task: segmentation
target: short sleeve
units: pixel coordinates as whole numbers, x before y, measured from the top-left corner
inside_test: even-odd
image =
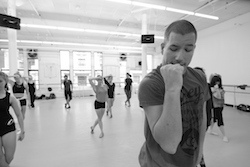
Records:
[[[158,82],[152,78],[144,78],[142,82],[140,83],[139,88],[138,95],[140,107],[144,107],[158,105],[162,105],[164,101],[165,88],[163,80],[162,82]]]

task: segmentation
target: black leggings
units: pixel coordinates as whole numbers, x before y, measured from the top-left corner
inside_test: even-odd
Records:
[[[128,100],[131,98],[131,90],[128,90],[124,89],[126,95]]]
[[[224,125],[222,113],[223,109],[223,107],[216,107],[218,108],[214,108],[214,121],[215,123],[217,119],[218,122],[217,123],[218,126],[223,126]]]

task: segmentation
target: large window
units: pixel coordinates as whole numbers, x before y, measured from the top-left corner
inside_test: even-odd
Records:
[[[94,64],[95,62],[94,67],[94,75],[95,77],[99,75],[101,75],[102,77],[103,71],[102,67],[103,63],[102,65],[103,56],[102,52],[94,52]]]
[[[0,65],[1,71],[5,72],[8,76],[9,74],[9,53],[8,49],[1,49],[0,52],[0,58],[1,56],[0,61],[1,61]],[[19,72],[23,77],[24,74],[24,58],[23,49],[18,49],[17,52],[17,68]]]
[[[147,72],[153,71],[152,70],[153,61],[152,63],[153,59],[152,61],[152,55],[147,55]]]
[[[64,76],[67,75],[70,80],[70,52],[68,51],[60,51],[60,64],[61,72],[60,70],[61,78],[61,88],[64,88],[63,81],[64,83]],[[71,83],[74,84],[74,83],[75,82]]]
[[[9,56],[8,49],[1,49],[1,69],[4,70],[9,70]]]
[[[74,51],[73,54],[73,71],[74,83],[76,87],[76,88],[80,88],[84,86],[89,85],[88,80],[88,79],[91,75],[91,52],[78,52]]]
[[[36,88],[37,89],[39,89],[39,71],[38,73],[39,69],[39,62],[37,58],[28,58],[28,70],[29,76],[30,74],[35,82]]]
[[[74,51],[73,54],[73,66],[74,70],[89,70],[87,71],[91,70],[91,52],[78,52]]]
[[[69,55],[70,55],[69,51],[60,51],[60,62],[61,70],[69,70],[70,68],[70,60]]]
[[[127,70],[127,61],[120,61],[120,83],[121,81],[120,86],[123,87],[125,86],[124,80],[125,82]]]

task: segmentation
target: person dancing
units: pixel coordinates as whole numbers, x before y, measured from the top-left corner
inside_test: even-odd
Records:
[[[113,83],[113,76],[111,75],[104,77],[104,81],[105,83],[108,87],[108,96],[107,105],[108,103],[107,108],[107,112],[106,110],[107,116],[110,111],[110,118],[112,118],[112,108],[114,101],[115,97],[114,99],[115,95],[114,97],[115,85],[115,83]]]
[[[105,110],[105,103],[107,100],[107,86],[103,84],[103,77],[99,75],[95,78],[91,78],[89,79],[89,83],[90,83],[93,89],[96,94],[96,99],[94,103],[95,110],[98,118],[96,120],[93,125],[93,126],[89,127],[91,128],[91,132],[93,135],[94,131],[94,130],[97,124],[99,124],[99,125],[101,132],[100,136],[98,137],[102,138],[104,136],[103,127],[102,117],[103,117]],[[94,80],[97,81],[97,84],[94,83]]]
[[[126,106],[128,102],[128,107],[130,107],[131,106],[130,101],[132,89],[132,85],[133,81],[132,82],[131,75],[128,73],[126,74],[125,85],[124,89],[127,99],[125,102],[125,104]]]
[[[31,105],[30,101],[30,97],[29,88],[27,83],[18,71],[14,75],[15,82],[8,80],[12,87],[12,91],[15,97],[19,100],[21,107],[21,111],[23,115],[23,119],[25,119],[26,108],[27,104],[27,99],[29,107]],[[26,91],[26,96],[25,94]]]
[[[64,78],[64,83],[63,81],[64,87],[64,93],[66,102],[65,104],[65,108],[67,109],[71,108],[70,106],[70,102],[72,99],[73,85],[71,80],[69,80],[67,75],[65,75]]]
[[[18,140],[22,141],[24,138],[24,133],[25,135],[24,129],[23,116],[20,109],[18,100],[12,95],[8,92],[7,91],[8,77],[5,73],[1,72],[0,73],[0,166],[3,167],[9,167],[9,165],[13,159],[16,147],[16,132],[15,123],[13,118],[9,112],[9,107],[11,106],[12,107],[17,118],[21,130],[19,134]]]

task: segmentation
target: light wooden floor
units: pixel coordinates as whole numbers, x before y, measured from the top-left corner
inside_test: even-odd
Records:
[[[141,147],[144,141],[143,131],[144,119],[144,113],[138,106],[137,94],[133,94],[131,107],[129,108],[124,106],[125,96],[117,94],[113,109],[113,118],[111,119],[105,115],[103,119],[105,137],[101,139],[99,137],[100,130],[97,126],[94,134],[90,134],[90,127],[96,118],[96,114],[93,105],[94,97],[74,98],[71,103],[72,107],[69,111],[64,108],[64,98],[59,98],[52,100],[40,100],[35,102],[35,109],[28,109],[26,115],[25,123],[26,137],[24,141],[18,142],[15,157],[11,164],[11,167],[138,167],[138,155]],[[225,144],[220,136],[206,135],[205,146],[205,160],[208,167],[248,167],[250,163],[250,113],[241,112],[226,106],[223,112],[224,116],[226,132],[229,138],[230,142]],[[219,133],[217,126],[214,127],[215,131]]]

